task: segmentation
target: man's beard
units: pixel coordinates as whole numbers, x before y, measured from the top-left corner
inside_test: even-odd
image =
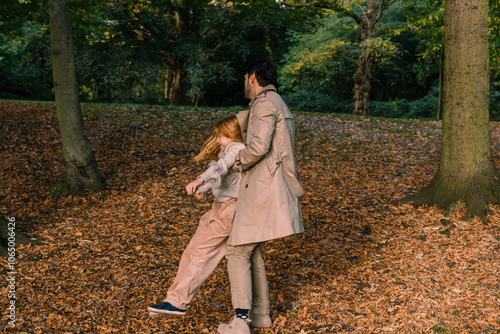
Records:
[[[251,96],[251,88],[249,84],[245,84],[244,94],[245,98],[250,100],[252,99]]]

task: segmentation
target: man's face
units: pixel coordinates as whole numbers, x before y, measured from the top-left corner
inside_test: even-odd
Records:
[[[245,85],[244,92],[245,98],[250,99],[250,100],[253,99],[252,89],[252,85],[250,84],[250,80],[254,75],[253,73],[250,77],[248,74],[245,74]]]

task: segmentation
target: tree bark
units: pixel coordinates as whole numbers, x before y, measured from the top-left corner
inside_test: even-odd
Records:
[[[439,79],[438,98],[438,103],[437,120],[440,120],[442,115],[443,105],[443,81],[444,83],[443,76],[443,70],[441,67],[439,70]]]
[[[105,187],[99,173],[94,153],[85,134],[81,112],[75,67],[71,17],[69,0],[49,0],[49,22],[55,97],[66,166],[66,183],[70,192],[77,194],[83,194],[84,189],[91,189],[100,190]]]
[[[168,97],[170,105],[180,105],[183,101],[184,91],[183,93],[182,84],[184,77],[184,72],[182,63],[182,59],[173,59],[169,53],[170,49],[163,55],[168,69],[172,72],[171,81],[169,87]],[[180,38],[181,35],[191,30],[189,21],[190,21],[188,6],[189,2],[185,0],[178,0],[173,8],[173,12],[177,28],[173,38],[175,39]]]
[[[370,84],[371,76],[371,70],[373,63],[373,58],[371,54],[366,49],[366,47],[362,47],[361,53],[360,57],[356,60],[355,66],[356,70],[353,76],[354,86],[353,90],[354,94],[354,109],[353,114],[358,115],[369,115],[369,106],[370,100],[371,82]]]
[[[181,68],[175,68],[173,72],[173,74],[170,93],[169,99],[170,101],[170,105],[180,105],[182,101],[182,86],[181,82],[182,78],[182,74],[183,72]]]
[[[369,108],[371,85],[370,81],[371,77],[371,70],[373,63],[373,57],[372,55],[366,46],[361,46],[361,51],[360,55],[355,63],[355,72],[353,76],[354,86],[353,92],[354,94],[354,109],[353,114],[358,115],[369,115]],[[378,17],[382,14],[380,11],[377,0],[369,0],[367,3],[367,8],[364,13],[364,21],[359,22],[361,33],[361,42],[366,41],[373,36]]]
[[[476,215],[485,220],[489,203],[500,203],[500,175],[494,163],[491,150],[489,119],[489,57],[488,0],[447,0],[445,18],[445,51],[443,117],[440,165],[436,175],[429,185],[418,193],[403,200],[417,205],[426,204],[435,204],[445,209],[458,202],[463,202],[467,207],[466,219]]]

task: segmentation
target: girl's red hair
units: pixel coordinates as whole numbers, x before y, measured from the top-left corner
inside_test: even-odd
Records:
[[[233,140],[234,141],[243,143],[243,139],[239,123],[235,115],[224,119],[218,122],[214,130],[208,140],[203,144],[201,152],[193,159],[198,162],[204,160],[218,159],[217,158],[220,151],[220,146],[217,142],[217,136],[224,136]]]

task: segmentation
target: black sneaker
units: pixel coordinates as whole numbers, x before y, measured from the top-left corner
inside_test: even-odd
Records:
[[[158,305],[150,306],[147,308],[149,312],[150,316],[154,317],[163,314],[176,315],[181,316],[185,315],[186,311],[187,310],[180,309],[167,302],[164,302]]]

